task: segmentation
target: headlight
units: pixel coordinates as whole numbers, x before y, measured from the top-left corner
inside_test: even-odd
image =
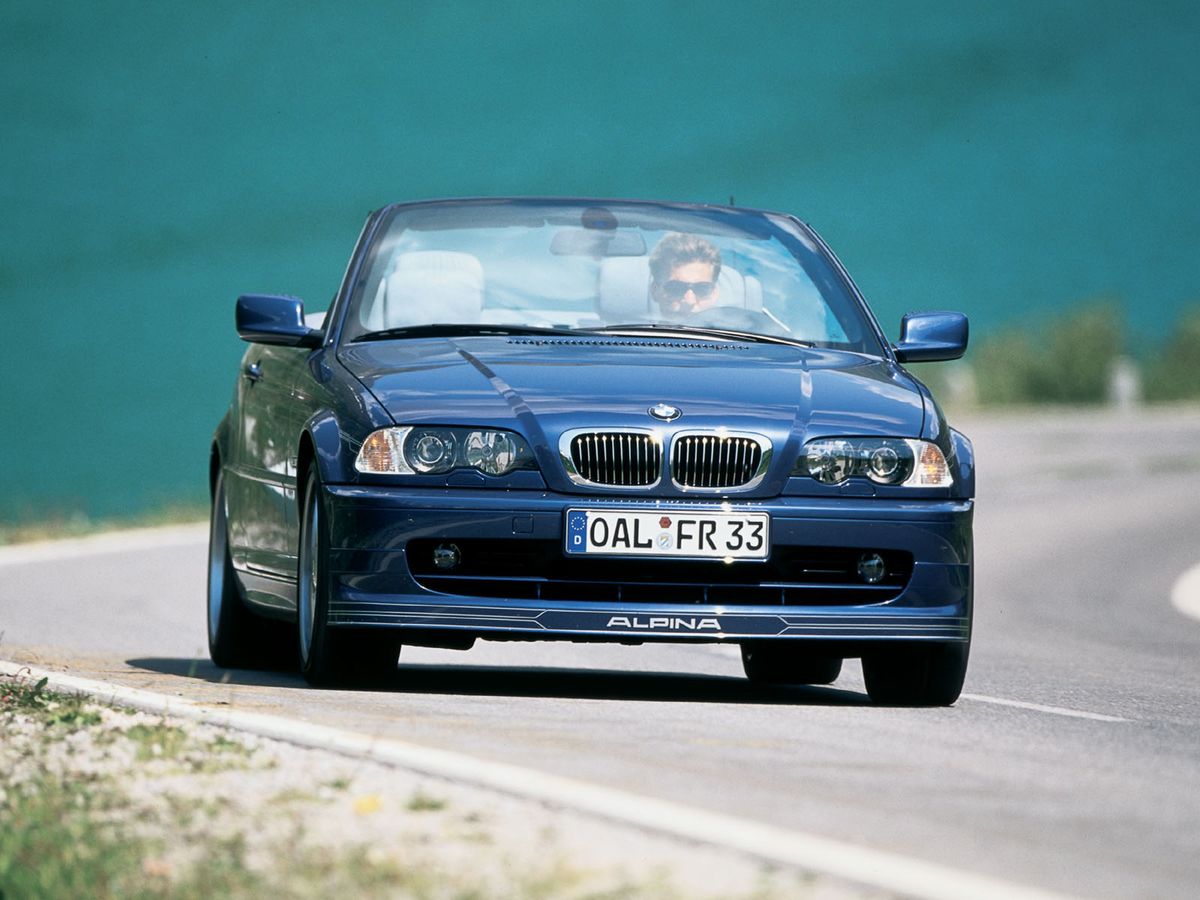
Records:
[[[954,482],[943,454],[937,445],[927,441],[908,439],[848,438],[813,440],[807,444],[795,467],[794,474],[807,475],[824,484],[840,484],[855,476],[865,477],[877,484],[910,487],[948,487]]]
[[[503,474],[514,468],[521,449],[516,435],[507,432],[491,431],[473,431],[468,433],[463,448],[463,458],[467,464],[486,473],[496,475]]]
[[[522,437],[512,432],[496,430],[405,426],[380,429],[370,434],[361,447],[355,462],[357,471],[372,474],[442,474],[457,468],[469,467],[493,476],[503,475],[517,468],[534,468],[533,454]]]
[[[454,432],[439,430],[421,430],[411,434],[402,446],[406,457],[412,467],[422,474],[436,474],[446,472],[453,468],[456,456],[456,444]]]

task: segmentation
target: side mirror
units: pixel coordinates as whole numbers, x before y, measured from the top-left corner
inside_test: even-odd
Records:
[[[297,298],[281,296],[255,294],[238,297],[236,308],[236,327],[240,338],[248,342],[272,345],[315,348],[320,346],[324,336],[323,331],[310,328],[304,321],[303,302]]]
[[[897,360],[902,363],[952,360],[962,357],[967,349],[969,333],[968,320],[965,315],[955,312],[908,313],[902,318],[900,340],[893,347]]]

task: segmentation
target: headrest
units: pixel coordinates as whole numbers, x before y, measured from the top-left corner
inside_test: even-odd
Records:
[[[391,273],[381,283],[374,305],[365,320],[370,328],[377,329],[444,322],[453,323],[478,323],[483,303],[484,278],[482,265],[474,255],[456,251],[414,251],[400,255],[393,261]]]
[[[744,308],[746,299],[745,280],[739,272],[727,266],[722,266],[717,278],[718,295],[716,305],[733,307]]]
[[[600,266],[598,288],[599,314],[607,324],[647,321],[651,316],[652,308],[649,292],[650,278],[648,256],[634,257],[610,257],[603,259]]]

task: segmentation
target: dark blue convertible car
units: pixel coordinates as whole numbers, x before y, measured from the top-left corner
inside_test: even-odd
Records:
[[[237,332],[249,343],[232,402],[212,441],[208,630],[212,659],[220,666],[257,667],[278,659],[282,642],[314,685],[343,683],[394,673],[402,644],[467,649],[476,639],[737,643],[749,678],[763,683],[832,684],[846,658],[861,658],[868,694],[877,703],[932,705],[954,703],[963,684],[971,635],[974,466],[971,443],[949,425],[927,388],[903,364],[960,357],[966,351],[967,321],[956,313],[909,314],[891,344],[842,266],[813,230],[792,216],[716,206],[602,200],[476,199],[397,204],[370,214],[328,313],[308,315],[295,297],[247,295],[237,301]]]

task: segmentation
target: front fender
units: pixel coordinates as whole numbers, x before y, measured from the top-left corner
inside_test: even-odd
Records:
[[[302,479],[309,463],[315,464],[322,484],[345,484],[358,482],[358,474],[354,468],[354,461],[363,441],[375,429],[395,424],[392,418],[369,390],[341,365],[334,355],[323,350],[312,353],[307,364],[307,372],[300,386],[300,392],[309,398],[312,413],[303,426],[299,437],[297,477]]]
[[[948,459],[955,481],[951,496],[962,499],[972,499],[975,495],[975,463],[972,443],[967,437],[949,425],[941,408],[925,385],[914,378],[923,400],[925,415],[921,438],[938,444],[944,452],[949,451]]]
[[[326,410],[316,413],[305,425],[303,444],[300,451],[300,474],[306,471],[306,462],[316,466],[319,478],[323,484],[347,484],[357,480],[354,462],[363,436],[348,435],[332,412]]]
[[[955,462],[956,496],[966,499],[973,498],[976,490],[975,467],[975,461],[972,441],[960,432],[952,428],[949,431],[954,452]]]

